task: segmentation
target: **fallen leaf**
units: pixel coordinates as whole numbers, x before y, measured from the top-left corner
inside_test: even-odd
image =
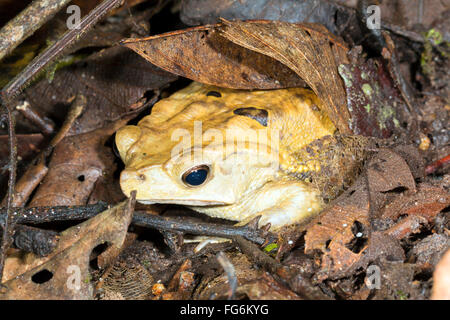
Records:
[[[17,259],[10,263],[6,262],[3,283],[4,288],[0,293],[0,299],[93,299],[93,286],[90,281],[90,259],[92,251],[98,246],[105,243],[111,247],[121,248],[125,239],[128,227],[131,221],[134,205],[134,199],[130,199],[76,226],[69,228],[60,234],[60,239],[56,248],[51,254],[45,257],[38,257],[28,253],[26,261],[22,261],[22,264],[16,265]]]
[[[371,208],[370,207],[372,218],[380,214],[379,211],[389,198],[392,197],[396,190],[401,191],[405,188],[409,194],[416,192],[416,186],[415,181],[409,166],[403,157],[392,149],[385,148],[381,148],[374,159],[367,164],[367,177]]]
[[[266,56],[244,48],[222,37],[218,31],[222,24],[217,25],[196,27],[145,38],[124,40],[122,44],[131,49],[153,64],[172,73],[200,82],[227,88],[244,89],[270,89],[290,87],[304,87],[305,83],[291,70],[278,61]]]
[[[153,278],[145,268],[145,267],[136,261],[119,261],[110,267],[105,271],[96,287],[96,292],[101,295],[101,300],[143,300],[150,299],[154,282]]]
[[[396,224],[388,229],[385,233],[398,239],[402,239],[407,237],[411,235],[411,234],[415,234],[419,233],[424,225],[427,225],[427,220],[420,216],[409,216],[396,223]]]
[[[409,233],[398,227],[394,227],[384,231],[373,231],[371,223],[375,217],[373,213],[378,211],[389,200],[389,196],[398,197],[401,193],[389,192],[403,186],[410,193],[416,190],[415,182],[407,163],[398,153],[391,149],[383,148],[366,163],[365,174],[360,175],[357,181],[306,227],[305,244],[305,254],[313,254],[318,251],[322,253],[320,269],[316,275],[319,282],[328,279],[338,279],[350,276],[358,269],[367,267],[371,261],[379,260],[383,258],[388,258],[392,260],[402,260],[406,257],[399,241],[400,237]]]
[[[436,266],[441,259],[444,255],[445,251],[450,247],[450,239],[447,235],[443,234],[439,234],[435,233],[421,240],[415,245],[410,253],[416,257],[416,263],[420,265],[427,265]]]
[[[114,163],[115,157],[112,152],[111,148],[105,147],[105,142],[117,129],[126,124],[127,118],[115,122],[107,127],[86,133],[64,138],[55,148],[48,167],[49,171],[34,195],[29,205],[32,207],[40,206],[77,205],[85,205],[94,189],[96,184],[110,175],[112,176],[116,167]],[[119,190],[115,193],[109,193],[110,199],[100,199],[109,202],[113,202],[119,197],[124,197]]]
[[[432,222],[436,216],[439,213],[450,205],[450,194],[442,188],[429,185],[425,183],[418,184],[418,193],[407,196],[399,197],[395,199],[384,208],[381,213],[381,217],[385,219],[391,219],[395,220],[399,218],[399,216],[405,214],[411,216],[419,216],[425,218],[428,222]]]

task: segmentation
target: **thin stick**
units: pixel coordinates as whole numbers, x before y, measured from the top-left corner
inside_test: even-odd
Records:
[[[9,147],[10,150],[9,159],[9,176],[8,185],[7,204],[6,217],[5,222],[3,226],[3,233],[2,240],[0,248],[0,279],[2,279],[6,252],[10,244],[11,235],[13,231],[14,227],[14,220],[12,215],[13,203],[13,198],[15,187],[16,178],[17,160],[17,144],[15,132],[15,117],[13,112],[11,108],[6,105],[3,106],[7,109],[8,121]],[[3,105],[1,99],[0,100],[0,106]]]
[[[75,98],[71,105],[70,109],[66,118],[58,133],[54,136],[50,143],[50,147],[53,148],[65,137],[71,128],[76,119],[80,116],[87,104],[87,100],[84,95],[78,94]]]
[[[0,60],[2,60],[5,56],[9,54],[21,43],[55,15],[59,10],[70,2],[70,0],[35,0],[30,4],[20,13],[13,19],[6,24],[0,31]]]
[[[38,224],[55,221],[85,220],[90,218],[107,209],[108,205],[102,201],[98,203],[84,206],[65,206],[24,208],[13,208],[12,215],[17,217],[17,223],[34,224]],[[5,220],[6,208],[0,208],[0,226],[3,226]]]
[[[275,241],[276,237],[270,233],[260,229],[255,229],[244,226],[240,227],[219,224],[200,222],[169,218],[145,213],[146,212],[135,211],[132,222],[135,225],[153,228],[160,230],[178,231],[189,234],[198,235],[206,235],[227,238],[231,239],[237,236],[243,237],[259,245],[263,245],[268,237],[271,241]]]
[[[238,245],[242,252],[254,262],[262,267],[272,273],[278,273],[278,271],[282,269],[283,265],[262,251],[254,244],[240,236],[235,236],[237,237],[233,237],[233,241]]]
[[[44,135],[49,136],[53,134],[55,125],[49,118],[43,117],[39,114],[39,112],[32,107],[29,102],[25,100],[21,104],[16,106],[16,110],[18,110],[21,114],[35,125],[39,127],[40,130]]]
[[[164,217],[140,211],[135,211],[131,224],[135,225],[159,230],[176,231],[189,234],[198,235],[206,235],[227,238],[232,238],[238,236],[243,237],[259,245],[263,244],[268,240],[271,242],[277,239],[275,235],[261,229],[256,229],[246,226],[238,227],[212,223],[208,223],[182,219]],[[36,224],[41,224],[46,222],[59,221],[82,220],[88,219],[105,210],[108,206],[106,203],[100,202],[96,204],[84,206],[66,206],[46,207],[24,208],[14,208],[12,215],[17,217],[17,223]],[[6,209],[5,208],[0,208],[0,225],[4,225]]]

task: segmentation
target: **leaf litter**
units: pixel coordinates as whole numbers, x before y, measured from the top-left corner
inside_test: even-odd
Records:
[[[363,135],[377,138],[367,151],[365,164],[355,182],[349,182],[342,193],[335,195],[321,215],[304,225],[279,235],[279,252],[274,256],[251,246],[244,250],[240,242],[211,245],[196,253],[192,244],[183,244],[178,252],[170,252],[156,240],[140,240],[137,236],[149,233],[139,227],[129,226],[134,205],[130,200],[62,232],[56,249],[45,258],[11,248],[0,294],[2,298],[163,299],[225,299],[230,296],[229,276],[217,260],[216,252],[224,252],[237,280],[234,297],[256,299],[387,299],[422,299],[430,296],[434,271],[433,298],[445,296],[446,274],[444,252],[449,248],[448,235],[449,179],[445,172],[437,179],[425,175],[424,164],[445,151],[445,144],[436,150],[431,140],[433,156],[407,141],[399,142],[406,130],[404,123],[411,120],[405,114],[405,102],[381,59],[366,57],[359,46],[350,50],[347,44],[320,25],[299,21],[295,23],[276,21],[222,21],[218,24],[197,27],[144,38],[129,38],[121,43],[142,57],[118,47],[105,49],[57,71],[52,82],[42,78],[23,95],[42,114],[60,122],[63,114],[55,107],[69,104],[74,95],[81,92],[87,96],[90,106],[77,121],[71,133],[58,145],[49,159],[48,172],[27,206],[84,205],[102,200],[115,204],[124,199],[117,184],[117,173],[121,166],[115,162],[108,139],[116,129],[139,115],[140,108],[149,106],[148,92],[154,92],[156,99],[176,77],[171,73],[201,82],[239,89],[271,89],[307,85],[315,91],[341,134]],[[71,263],[81,266],[82,290],[76,294],[65,287],[64,269]],[[367,268],[372,265],[380,267],[384,278],[380,290],[369,289]],[[431,110],[420,115],[428,124],[435,120],[430,114],[442,111],[443,104],[434,104]],[[165,206],[144,208],[151,214],[168,214]],[[98,245],[106,242],[113,246],[96,258]],[[260,15],[252,18],[268,18]]]

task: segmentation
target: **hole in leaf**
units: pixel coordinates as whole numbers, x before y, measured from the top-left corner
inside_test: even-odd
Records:
[[[95,270],[99,270],[100,269],[98,263],[98,256],[105,252],[110,245],[108,242],[106,242],[96,246],[92,251],[89,260],[89,264],[91,268]]]
[[[429,270],[424,270],[419,272],[414,275],[413,281],[428,281],[432,276],[433,275],[431,271]]]
[[[53,278],[53,273],[46,269],[44,269],[34,274],[31,278],[32,282],[39,284],[42,284],[47,282]]]
[[[325,242],[325,247],[327,252],[328,251],[331,250],[329,248],[330,242],[331,244],[331,239],[329,239]]]
[[[332,50],[333,50],[334,44],[332,41],[329,41],[329,45]]]
[[[85,176],[84,175],[80,175],[76,178],[81,182],[85,181]]]
[[[393,189],[386,191],[382,192],[380,192],[385,194],[388,193],[395,193],[399,194],[404,192],[408,190],[409,189],[403,186],[398,186],[400,187],[397,187]]]
[[[365,230],[364,229],[364,225],[358,221],[354,221],[354,222],[351,229],[354,236],[354,237],[346,246],[348,249],[355,253],[360,253],[363,248],[367,245],[368,239],[365,235],[364,237]]]

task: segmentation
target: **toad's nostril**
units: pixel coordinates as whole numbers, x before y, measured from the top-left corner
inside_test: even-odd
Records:
[[[137,176],[138,180],[145,181],[146,180],[146,176],[144,174],[140,174]]]

